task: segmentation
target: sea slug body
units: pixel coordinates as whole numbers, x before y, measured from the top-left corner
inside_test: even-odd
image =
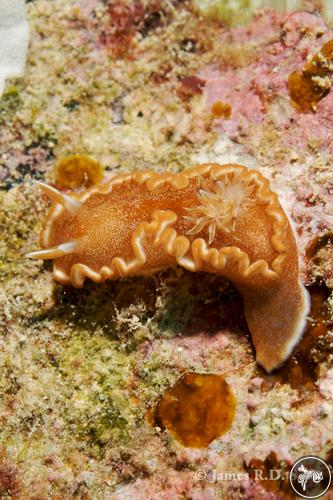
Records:
[[[65,194],[41,182],[40,187],[54,201],[40,235],[41,250],[29,253],[28,257],[39,259],[54,259],[53,278],[62,284],[82,287],[87,277],[98,283],[125,276],[146,274],[177,264],[193,272],[201,271],[223,275],[231,281],[243,296],[246,317],[256,351],[256,361],[270,373],[286,360],[301,337],[309,310],[308,294],[299,279],[298,253],[294,233],[287,217],[280,205],[276,194],[270,190],[269,183],[259,172],[236,164],[203,164],[176,174],[145,171],[116,175],[106,183],[97,185],[80,193]]]

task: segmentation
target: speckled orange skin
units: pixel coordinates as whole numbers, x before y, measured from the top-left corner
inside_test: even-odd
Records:
[[[125,276],[150,273],[160,269],[178,264],[192,271],[203,271],[222,275],[229,278],[243,296],[246,317],[257,355],[257,360],[269,373],[285,361],[302,334],[309,305],[306,292],[299,281],[298,256],[294,234],[289,222],[278,201],[276,194],[270,191],[268,182],[258,172],[239,165],[204,164],[185,171],[181,174],[159,173],[148,171],[115,176],[108,183],[99,185],[79,194],[72,194],[73,198],[82,203],[74,216],[58,204],[52,206],[40,237],[41,248],[49,248],[73,240],[76,246],[72,253],[55,259],[53,274],[55,279],[61,283],[82,287],[86,276],[98,282]],[[232,231],[217,230],[213,242],[208,245],[208,231],[206,226],[197,234],[188,234],[194,224],[186,218],[198,204],[198,179],[206,179],[211,176],[216,180],[233,179],[235,174],[251,187],[255,200],[237,220]]]

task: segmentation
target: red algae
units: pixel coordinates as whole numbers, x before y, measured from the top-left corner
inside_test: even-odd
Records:
[[[0,499],[9,498],[15,500],[19,500],[19,498],[22,498],[22,477],[17,465],[13,463],[7,459],[5,450],[1,447],[0,452]]]
[[[163,395],[156,408],[154,418],[155,425],[168,430],[183,446],[198,448],[207,447],[212,441],[225,433],[230,429],[235,414],[236,400],[228,384],[222,376],[213,374],[186,373],[178,380],[176,384]]]
[[[135,44],[136,35],[139,33],[144,37],[150,32],[163,24],[163,19],[169,18],[167,14],[162,8],[162,3],[158,0],[152,2],[145,6],[140,0],[136,0],[131,4],[127,4],[121,1],[111,2],[108,8],[110,20],[108,28],[102,32],[101,39],[102,43],[107,46],[111,56],[117,58],[131,58],[131,50]]]
[[[110,54],[111,55],[117,58],[122,57],[127,54],[132,45],[136,31],[136,27],[143,15],[143,7],[140,2],[136,2],[133,6],[128,5],[118,1],[113,3],[109,6],[110,24],[108,32],[103,33],[102,40],[108,47]]]
[[[179,94],[186,96],[191,96],[198,95],[202,94],[203,88],[205,84],[204,80],[196,76],[190,76],[183,78],[180,83]]]
[[[87,156],[81,155],[72,155],[60,160],[56,166],[55,170],[56,182],[60,187],[74,189],[76,188],[89,187],[98,183],[104,178],[104,167],[96,161]]]
[[[324,44],[320,51],[309,60],[301,71],[294,71],[289,75],[288,82],[288,90],[293,103],[299,110],[305,113],[312,111],[316,111],[316,106],[319,101],[329,93],[332,84],[333,62],[333,39]]]

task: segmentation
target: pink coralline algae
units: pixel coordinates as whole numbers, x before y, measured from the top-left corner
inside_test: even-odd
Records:
[[[316,54],[324,44],[333,38],[333,33],[319,16],[305,12],[296,12],[286,16],[275,11],[271,11],[264,16],[258,16],[250,26],[232,29],[221,36],[221,45],[234,44],[238,51],[234,66],[228,57],[224,63],[223,52],[220,61],[201,69],[197,76],[205,80],[204,93],[209,110],[218,101],[228,102],[232,108],[232,115],[229,120],[215,119],[217,132],[226,132],[231,139],[238,140],[243,136],[249,135],[255,126],[272,125],[278,133],[283,144],[299,153],[310,144],[315,144],[333,154],[333,137],[330,131],[333,124],[332,109],[333,92],[329,90],[316,106],[315,112],[305,113],[293,106],[288,89],[288,77],[294,71],[301,71],[309,58]],[[243,51],[249,51],[248,63],[235,68],[238,56]]]

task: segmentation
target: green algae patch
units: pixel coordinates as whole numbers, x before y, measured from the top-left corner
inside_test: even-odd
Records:
[[[244,24],[250,20],[257,5],[251,0],[194,0],[194,4],[200,13],[200,14],[209,19],[227,24],[229,26],[235,26],[240,24]]]
[[[4,93],[1,98],[0,103],[0,124],[4,126],[7,120],[10,115],[18,110],[22,103],[21,95],[22,88],[22,84],[18,83],[16,84],[8,85],[6,88]]]
[[[27,262],[22,251],[30,238],[37,238],[35,233],[40,228],[36,222],[37,215],[45,212],[39,200],[35,201],[35,188],[30,184],[18,187],[8,192],[4,191],[0,191],[0,231],[1,235],[0,246],[0,280],[9,280],[12,276],[27,272],[25,267],[26,263],[30,269],[34,269],[35,265]]]
[[[135,416],[136,408],[131,403],[130,393],[128,385],[132,372],[134,360],[129,356],[118,351],[108,337],[96,333],[92,335],[86,333],[70,339],[59,365],[59,370],[63,379],[71,389],[71,397],[66,403],[64,410],[63,418],[73,433],[81,439],[85,439],[92,450],[99,453],[108,441],[125,443],[129,437]]]

